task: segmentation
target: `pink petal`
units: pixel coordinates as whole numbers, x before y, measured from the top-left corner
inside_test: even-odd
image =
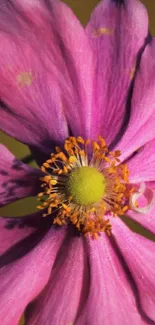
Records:
[[[24,164],[20,161],[15,158],[12,153],[10,153],[6,147],[0,144],[0,206],[7,204],[14,201],[28,196],[32,196],[37,194],[39,190],[39,184],[40,186],[39,177],[43,174],[38,170],[30,167]]]
[[[122,125],[127,109],[126,105],[128,97],[130,85],[133,78],[137,55],[144,44],[148,31],[148,15],[142,3],[136,0],[126,0],[118,4],[117,1],[107,0],[103,0],[97,7],[92,14],[90,21],[87,26],[87,30],[96,58],[96,70],[94,94],[95,103],[94,112],[94,118],[92,126],[96,131],[96,135],[101,134],[106,140],[108,144],[114,140]]]
[[[81,315],[75,323],[75,325],[81,325],[85,324],[94,325],[131,325],[129,324],[141,325],[145,323],[138,311],[135,298],[129,278],[125,272],[123,266],[123,262],[116,253],[115,248],[105,234],[97,240],[88,240],[89,259],[90,271],[90,286],[86,303],[83,310],[81,310]]]
[[[126,216],[134,220],[153,233],[154,233],[155,229],[155,222],[154,218],[155,206],[155,184],[153,189],[152,183],[155,183],[153,182],[146,182],[148,183],[144,183],[136,184],[137,190],[131,194],[130,199],[130,208],[131,209],[126,212]]]
[[[89,42],[81,25],[68,7],[64,4],[58,1],[52,1],[47,3],[46,1],[21,1],[17,0],[6,2],[0,9],[0,42],[3,43],[0,54],[0,76],[1,82],[0,95],[1,101],[0,127],[10,135],[32,146],[39,146],[42,151],[50,150],[51,143],[61,143],[68,135],[68,125],[77,134],[86,134],[90,132],[90,124],[92,104],[93,72],[93,60]]]
[[[8,250],[15,245],[19,243],[30,235],[35,232],[36,228],[33,225],[34,218],[36,221],[40,219],[40,212],[37,213],[24,217],[19,217],[21,218],[15,217],[0,217],[0,255],[2,255]],[[17,246],[16,249],[17,251]]]
[[[87,293],[88,271],[86,263],[85,254],[84,242],[82,238],[73,236],[69,238],[63,246],[54,268],[51,274],[51,277],[46,288],[35,302],[31,304],[30,309],[29,308],[26,325],[60,325],[73,324],[75,320],[78,311],[82,306],[85,295]]]
[[[141,148],[140,149],[136,155],[132,158],[128,160],[127,164],[130,172],[129,179],[131,183],[138,183],[147,181],[155,181],[155,139],[153,139],[153,140],[149,142]]]
[[[117,146],[122,154],[120,158],[124,160],[141,147],[147,143],[155,138],[155,84],[155,59],[154,61],[155,53],[155,39],[153,39],[150,44],[147,45],[141,59],[140,66],[136,77],[133,95],[132,101],[131,112],[128,126],[124,135],[120,141]],[[136,173],[138,174],[137,168]]]
[[[51,270],[54,263],[60,247],[63,243],[64,238],[66,233],[62,227],[61,230],[57,231],[53,229],[49,231],[36,247],[26,255],[20,259],[8,265],[3,267],[0,271],[0,280],[1,284],[0,293],[0,323],[2,324],[9,325],[18,324],[20,317],[28,303],[30,302],[40,293],[47,283],[50,276]]]
[[[112,228],[116,243],[117,243],[130,271],[136,285],[138,292],[141,306],[144,312],[155,322],[155,260],[155,242],[153,242],[140,235],[134,233],[125,225],[123,223],[119,218],[114,218]]]

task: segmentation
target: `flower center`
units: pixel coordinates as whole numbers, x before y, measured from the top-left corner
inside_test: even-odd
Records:
[[[129,172],[126,164],[121,164],[119,159],[120,153],[118,150],[114,152],[109,151],[103,138],[99,137],[97,142],[84,139],[80,137],[69,137],[64,144],[64,151],[56,146],[56,153],[52,153],[50,158],[43,165],[41,169],[44,173],[44,177],[41,178],[43,191],[37,195],[40,202],[39,209],[44,209],[43,217],[45,217],[55,212],[54,224],[61,225],[72,223],[78,230],[84,234],[89,234],[93,237],[97,237],[99,233],[104,232],[110,234],[111,226],[108,216],[112,216],[123,215],[129,208],[129,201],[134,189],[128,186],[128,178]],[[90,159],[90,152],[92,154]]]
[[[77,204],[86,206],[92,204],[99,202],[104,195],[106,182],[104,177],[102,173],[101,173],[95,168],[94,167],[82,166],[80,169],[80,167],[71,172],[67,180],[66,185],[66,193],[70,196],[72,197],[72,201]]]

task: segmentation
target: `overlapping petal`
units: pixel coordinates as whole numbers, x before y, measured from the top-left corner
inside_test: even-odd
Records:
[[[122,155],[120,156],[122,161],[131,155],[137,150],[143,146],[147,143],[155,138],[155,83],[155,63],[154,59],[155,53],[155,39],[152,40],[146,47],[143,53],[138,71],[136,76],[133,94],[129,122],[126,131],[117,146],[121,151]]]
[[[143,47],[148,33],[148,18],[146,10],[140,1],[134,0],[115,1],[109,0],[103,0],[97,7],[92,14],[89,22],[87,26],[87,30],[96,58],[96,72],[94,84],[94,98],[95,102],[94,117],[92,124],[93,135],[97,137],[99,133],[105,138],[108,144],[114,140],[122,125],[128,109],[127,104],[129,93],[129,91],[134,74],[139,53]]]
[[[150,231],[154,234],[155,234],[155,202],[153,201],[150,209],[147,213],[143,214],[137,212],[133,210],[129,210],[127,213],[127,217],[128,217],[135,221],[142,226]],[[154,194],[155,196],[155,192],[154,190]],[[146,205],[146,200],[145,203]]]
[[[0,74],[1,82],[0,97],[1,101],[0,112],[0,127],[8,134],[30,145],[39,147],[42,151],[49,150],[52,143],[61,143],[68,135],[68,126],[76,134],[86,134],[90,126],[91,111],[92,107],[93,71],[93,58],[88,40],[84,30],[69,8],[64,4],[58,1],[20,1],[16,0],[7,2],[0,6],[0,41],[3,46],[0,51]]]
[[[49,279],[52,267],[56,259],[58,251],[63,243],[64,239],[66,235],[66,230],[62,228],[58,231],[54,229],[48,231],[48,232],[42,239],[31,251],[21,258],[7,265],[0,269],[0,280],[1,284],[0,293],[0,323],[8,325],[18,324],[20,317],[28,303],[32,301],[42,290],[45,286]],[[31,240],[28,244],[31,245]]]
[[[128,164],[129,170],[130,172],[129,179],[131,183],[135,183],[146,182],[155,181],[155,139],[153,139],[153,140],[149,142],[141,148],[139,150],[133,158],[129,159]]]
[[[7,204],[16,200],[24,197],[36,195],[39,191],[40,181],[39,183],[39,178],[42,174],[41,171],[30,167],[24,164],[13,156],[6,147],[0,144],[0,206]]]
[[[139,207],[147,207],[150,200],[151,204],[150,207],[147,212],[145,211],[144,210],[145,213],[136,212],[136,211],[132,209],[127,211],[126,216],[135,221],[146,229],[150,231],[154,234],[155,234],[155,191],[155,182],[146,182],[146,187],[145,192],[141,195],[140,196],[137,203],[139,204]],[[151,197],[151,202],[150,199],[150,195]]]
[[[56,325],[63,324],[61,325],[72,324],[76,324],[75,319],[78,312],[80,313],[85,299],[87,294],[88,288],[89,279],[88,266],[88,262],[84,245],[84,240],[80,237],[70,236],[62,248],[56,262],[47,286],[38,299],[34,301],[29,308],[26,319],[27,319],[26,324],[31,325],[48,325],[50,321],[50,325]]]
[[[141,317],[138,311],[136,302],[130,281],[124,270],[122,261],[117,254],[114,247],[105,234],[97,240],[88,240],[88,244],[90,272],[90,286],[87,300],[80,316],[75,323],[77,325],[87,324],[92,325],[102,325],[100,324],[109,325],[138,324],[140,325],[147,324]]]
[[[33,223],[32,220],[36,219],[36,221],[39,220],[39,213],[35,213],[37,214],[30,215],[26,217],[20,217],[22,218],[14,217],[0,217],[0,253],[1,257],[3,255],[16,244],[20,243],[19,246],[21,246],[21,241],[25,239],[35,232],[36,228],[37,227],[33,227]],[[12,258],[14,258],[13,254],[12,253]],[[17,247],[16,245],[16,249],[17,251]],[[0,265],[1,267],[1,262]]]
[[[114,218],[113,223],[113,233],[115,237],[115,240],[120,249],[121,253],[125,260],[133,278],[138,292],[141,306],[146,315],[155,322],[155,267],[154,269],[155,261],[155,242],[149,240],[144,237],[133,232],[127,228],[119,218]]]

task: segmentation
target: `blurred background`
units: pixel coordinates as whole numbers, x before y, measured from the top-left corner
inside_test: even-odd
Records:
[[[36,198],[30,198],[28,199],[21,200],[16,203],[11,204],[1,209],[0,208],[1,216],[15,216],[27,214],[32,212],[36,210]],[[65,0],[64,2],[68,4],[72,9],[83,25],[87,23],[91,12],[96,5],[100,1],[96,0]],[[26,146],[18,142],[6,135],[0,132],[0,142],[4,144],[17,158],[22,159],[28,155],[29,155],[29,151]],[[150,30],[152,35],[155,35],[155,0],[142,0],[148,11],[150,24]],[[151,238],[149,239],[155,240],[155,238],[151,237],[145,230],[140,227],[139,228],[134,223],[129,225],[134,231],[139,232],[145,236]],[[29,163],[33,166],[35,166],[35,162]],[[20,323],[23,324],[23,319]]]

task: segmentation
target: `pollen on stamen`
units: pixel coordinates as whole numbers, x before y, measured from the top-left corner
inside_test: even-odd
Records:
[[[93,238],[97,238],[100,233],[105,232],[110,236],[111,230],[111,224],[108,218],[108,214],[115,216],[124,214],[129,208],[129,198],[132,190],[128,185],[128,180],[129,172],[126,164],[120,164],[119,157],[121,151],[110,152],[107,147],[104,139],[100,135],[97,141],[84,140],[81,136],[77,137],[68,137],[65,141],[63,150],[56,146],[56,153],[52,153],[50,158],[42,165],[41,169],[46,175],[41,177],[42,185],[42,192],[38,194],[39,208],[45,210],[43,216],[45,217],[55,212],[54,223],[60,226],[70,223],[74,225],[78,231],[85,235],[89,234]],[[92,153],[90,159],[90,152]]]

